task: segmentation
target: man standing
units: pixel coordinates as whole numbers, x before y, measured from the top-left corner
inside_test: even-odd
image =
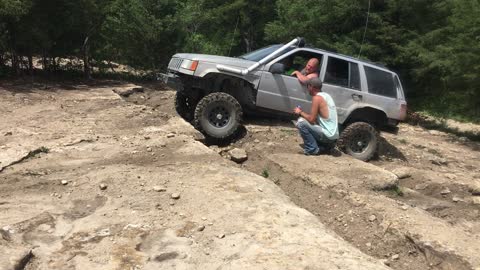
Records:
[[[338,128],[337,113],[335,104],[330,95],[321,91],[322,87],[322,81],[316,77],[306,81],[307,88],[312,98],[312,104],[310,113],[304,112],[300,107],[294,108],[294,113],[299,116],[296,126],[304,142],[304,155],[317,155],[328,150],[329,146],[339,137]]]
[[[314,78],[318,78],[319,60],[316,58],[311,58],[307,63],[307,64],[304,69],[300,72],[301,71],[295,71],[291,73],[292,76],[296,76],[300,82],[300,83],[305,84],[310,79]]]

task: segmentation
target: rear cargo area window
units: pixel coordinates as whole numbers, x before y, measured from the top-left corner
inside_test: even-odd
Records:
[[[365,66],[365,70],[369,92],[370,93],[384,96],[388,97],[397,98],[397,92],[394,81],[393,74],[386,72],[373,68]]]
[[[328,63],[325,77],[324,82],[335,85],[349,88],[357,90],[360,90],[360,79],[358,65],[354,63],[336,58],[332,57],[328,57]]]

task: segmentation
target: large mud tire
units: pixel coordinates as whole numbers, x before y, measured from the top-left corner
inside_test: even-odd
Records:
[[[347,126],[342,132],[337,142],[339,149],[345,153],[355,158],[363,161],[367,161],[373,158],[378,150],[379,140],[379,135],[376,129],[371,125],[365,122],[356,122]]]
[[[220,140],[227,140],[238,131],[242,119],[243,113],[242,108],[238,101],[232,96],[228,94],[219,92],[210,94],[202,98],[197,105],[195,109],[194,120],[194,127],[210,138]]]
[[[192,98],[180,92],[177,92],[175,96],[175,108],[178,114],[187,121],[190,122],[194,119],[195,103]]]

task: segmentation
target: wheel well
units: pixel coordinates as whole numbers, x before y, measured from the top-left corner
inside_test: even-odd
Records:
[[[372,124],[378,127],[383,126],[387,124],[388,119],[386,115],[383,111],[369,107],[366,107],[362,108],[356,109],[352,112],[351,112],[349,116],[345,122],[345,126],[354,122],[362,121],[365,122]]]
[[[223,74],[215,73],[210,73],[202,79],[201,90],[202,88],[202,97],[214,92],[223,92],[231,95],[237,99],[242,106],[249,107],[255,106],[257,92],[252,83],[240,78]]]

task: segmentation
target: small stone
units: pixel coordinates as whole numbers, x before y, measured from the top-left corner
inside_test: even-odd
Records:
[[[206,221],[208,219],[205,217],[200,218],[204,221]]]
[[[197,230],[197,231],[202,232],[200,231],[204,231],[205,227],[206,226],[202,225],[198,227]]]
[[[393,172],[396,176],[397,174],[398,179],[403,179],[411,177],[410,169],[405,167],[400,167],[402,168],[397,168],[392,170],[392,174]]]
[[[174,206],[175,204],[172,200],[169,204],[169,205]]]
[[[171,138],[175,137],[175,134],[174,133],[170,133],[166,135],[167,138]]]
[[[149,146],[146,150],[148,151],[146,152],[152,152],[152,148],[150,147]]]
[[[151,137],[149,136],[144,136],[144,139],[147,140],[151,139]]]
[[[391,263],[390,262],[388,259],[383,259],[380,261],[384,262],[382,263],[386,265],[386,266],[390,266]]]
[[[473,197],[472,199],[472,203],[475,205],[480,205],[480,197]]]
[[[254,143],[258,143],[256,144],[260,143],[260,140],[256,139],[255,138]]]
[[[241,163],[247,160],[248,158],[247,153],[242,149],[236,148],[234,149],[229,151],[230,159],[235,162],[237,163]]]
[[[452,199],[453,202],[458,202],[462,200],[460,197],[454,196]]]
[[[263,189],[262,188],[258,188],[256,189],[260,192],[263,192]]]
[[[451,193],[451,192],[448,187],[446,188],[441,191],[440,192],[441,195],[446,195],[450,193]]]
[[[423,183],[421,184],[417,184],[415,187],[416,190],[425,190],[428,186],[428,184],[427,183]]]
[[[391,259],[394,260],[398,260],[400,258],[399,254],[395,254],[393,255],[392,255]]]
[[[11,136],[13,134],[10,130],[9,132],[7,132],[3,135],[6,136]]]
[[[375,215],[370,215],[372,216],[369,216],[368,220],[371,222],[373,222],[377,219]]]
[[[409,207],[406,205],[404,205],[401,207],[404,211],[408,210]]]
[[[159,192],[165,192],[166,190],[166,188],[161,186],[154,186],[153,189],[154,191]]]
[[[99,188],[102,190],[106,190],[108,186],[106,184],[102,183],[99,185]]]
[[[449,173],[445,174],[445,177],[451,180],[453,180],[457,178],[458,177],[454,174]]]
[[[172,199],[178,200],[180,198],[180,194],[178,193],[172,193],[171,196]]]
[[[369,241],[367,244],[366,242],[366,246],[369,248],[371,248],[372,245]]]
[[[219,239],[223,239],[225,236],[225,234],[220,234],[217,236]]]
[[[68,183],[68,181],[66,180],[62,180],[61,183],[63,185],[67,185]]]

